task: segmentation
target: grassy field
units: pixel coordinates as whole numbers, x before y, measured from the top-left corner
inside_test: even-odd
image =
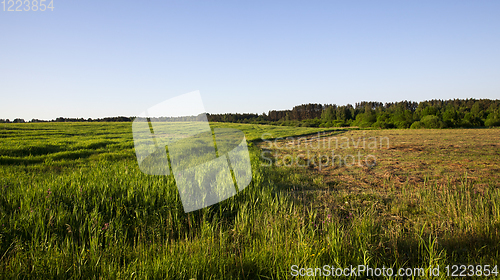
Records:
[[[361,265],[390,269],[422,267],[427,276],[430,269],[440,266],[440,278],[447,278],[445,267],[458,264],[496,266],[500,257],[500,162],[500,129],[404,130],[341,130],[216,123],[211,127],[232,127],[244,131],[249,144],[253,172],[251,184],[235,196],[213,206],[185,214],[172,176],[145,175],[139,170],[135,157],[131,123],[31,123],[29,124],[0,124],[0,279],[292,279],[294,268],[313,268],[326,266],[345,267]]]

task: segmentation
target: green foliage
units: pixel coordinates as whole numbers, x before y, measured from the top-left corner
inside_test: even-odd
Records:
[[[427,115],[421,119],[420,122],[424,128],[441,128],[445,127],[445,125],[438,116],[432,115]]]
[[[447,106],[445,111],[443,114],[443,120],[445,123],[447,127],[456,127],[459,123],[460,122],[458,114],[455,108],[451,105],[451,104]]]
[[[422,118],[426,116],[433,115],[437,115],[438,111],[435,107],[431,106],[426,106],[420,111],[420,115]]]
[[[453,100],[437,100],[423,101],[419,103],[406,101],[384,104],[380,102],[365,102],[356,103],[354,108],[351,104],[339,106],[332,104],[321,105],[317,104],[307,104],[296,106],[291,110],[275,111],[269,111],[269,114],[257,115],[226,114],[218,116],[211,115],[214,121],[227,120],[239,122],[251,122],[303,127],[341,127],[350,125],[362,127],[387,128],[444,128],[494,126],[498,125],[495,117],[490,117],[491,113],[497,112],[500,105],[500,100],[479,99],[481,100],[469,99],[463,100],[455,99]],[[422,123],[412,124],[423,119],[428,116],[437,116],[441,121],[427,119]],[[250,119],[244,120],[238,119],[247,117]],[[492,119],[486,123],[486,119]]]
[[[379,128],[384,129],[393,128],[395,127],[394,124],[391,123],[387,121],[383,121],[379,120],[377,122],[373,123],[371,127],[375,128]]]
[[[495,126],[500,126],[500,114],[499,114],[496,112],[492,113],[490,113],[484,124],[486,125],[484,126],[490,126],[488,127]]]
[[[354,107],[350,104],[339,106],[332,104],[304,104],[296,106],[289,110],[272,110],[265,114],[237,113],[215,114],[206,114],[209,122],[224,122],[248,124],[263,124],[300,127],[338,127],[355,126],[380,128],[441,127],[453,128],[464,127],[498,126],[498,112],[500,105],[500,100],[478,99],[454,99],[452,100],[435,100],[423,101],[419,103],[406,101],[392,103],[370,102],[365,101],[356,103]],[[54,122],[130,122],[134,117],[116,117],[100,119],[66,118],[59,117]],[[413,124],[427,116],[437,116],[445,124]],[[176,117],[176,121],[192,121],[205,119],[203,114],[195,116]],[[161,117],[152,119],[152,121],[164,121],[171,118]],[[31,123],[49,122],[32,118]],[[24,123],[23,119],[15,119],[13,123]],[[0,123],[11,123],[10,120],[0,119]]]
[[[391,116],[389,113],[380,113],[377,117],[377,121],[371,125],[375,128],[380,128],[384,129],[389,128],[393,128],[396,126],[392,123]]]
[[[476,115],[472,112],[467,112],[469,113],[466,113],[461,121],[461,127],[480,127],[484,125],[484,122]]]
[[[488,127],[496,126],[500,126],[500,118],[492,119],[494,118],[488,118],[485,122],[485,126],[490,126]]]
[[[425,127],[421,121],[417,121],[413,123],[410,128],[413,129],[418,129],[425,128]]]
[[[374,123],[377,121],[377,117],[375,112],[371,110],[366,110],[365,112],[357,115],[354,124],[355,125],[362,127],[371,127],[373,123]]]

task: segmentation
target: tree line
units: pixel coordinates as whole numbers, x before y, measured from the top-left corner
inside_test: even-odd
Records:
[[[382,128],[442,128],[500,126],[500,100],[480,99],[455,99],[451,100],[432,100],[419,102],[405,101],[388,103],[363,101],[353,105],[319,104],[304,104],[296,106],[289,110],[272,110],[267,113],[260,114],[244,113],[206,114],[208,121],[215,122],[250,123],[295,126],[322,127],[341,127],[352,126]],[[28,122],[131,122],[136,117],[127,117],[119,116],[94,119],[74,118],[65,118],[61,117],[49,121],[34,119]],[[202,115],[194,116],[167,118],[152,118],[151,121],[198,121],[206,119]],[[5,119],[0,119],[0,123],[25,123],[24,119],[17,118],[12,121]]]
[[[208,116],[209,121],[218,122],[233,122],[319,127],[341,127],[352,126],[382,128],[444,128],[469,127],[500,126],[500,100],[480,99],[455,99],[451,100],[433,100],[418,102],[406,101],[386,103],[378,102],[359,102],[354,105],[318,104],[305,104],[294,107],[290,110],[272,110],[265,114],[216,114]]]
[[[110,117],[91,119],[93,118],[69,118],[59,117],[55,119],[51,120],[47,120],[33,119],[29,121],[25,121],[24,119],[18,118],[17,118],[12,121],[8,119],[0,119],[0,123],[25,123],[29,122],[30,123],[53,122],[131,122],[133,119],[133,117],[129,117],[119,116],[117,117]]]

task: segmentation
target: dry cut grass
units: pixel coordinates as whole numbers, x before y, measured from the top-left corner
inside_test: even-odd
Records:
[[[382,259],[409,264],[423,260],[421,254],[412,249],[415,236],[427,240],[427,246],[435,250],[434,261],[446,264],[461,262],[475,262],[498,259],[500,236],[500,207],[499,202],[500,172],[500,129],[451,129],[447,130],[361,130],[333,131],[300,137],[263,141],[258,145],[264,150],[262,157],[282,169],[281,186],[290,192],[297,203],[305,205],[306,212],[313,213],[320,220],[332,215],[354,227],[360,226],[352,221],[353,217],[374,213],[370,216],[381,228],[374,248]]]

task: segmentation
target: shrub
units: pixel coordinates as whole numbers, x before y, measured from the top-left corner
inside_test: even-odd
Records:
[[[428,115],[424,117],[420,121],[425,128],[441,128],[445,127],[445,125],[441,119],[437,116],[433,115]]]
[[[413,123],[410,127],[412,129],[417,129],[424,128],[423,124],[419,121],[417,121]]]
[[[500,119],[489,118],[484,122],[485,126],[500,126]]]
[[[388,128],[394,128],[394,124],[379,120],[379,121],[376,122],[372,124],[372,127],[377,128],[387,129]]]
[[[336,121],[331,122],[331,127],[344,127],[349,126],[349,124],[345,122],[340,120],[336,120]]]
[[[395,127],[400,128],[410,128],[412,124],[412,122],[410,121],[398,121],[400,122],[395,122]]]

